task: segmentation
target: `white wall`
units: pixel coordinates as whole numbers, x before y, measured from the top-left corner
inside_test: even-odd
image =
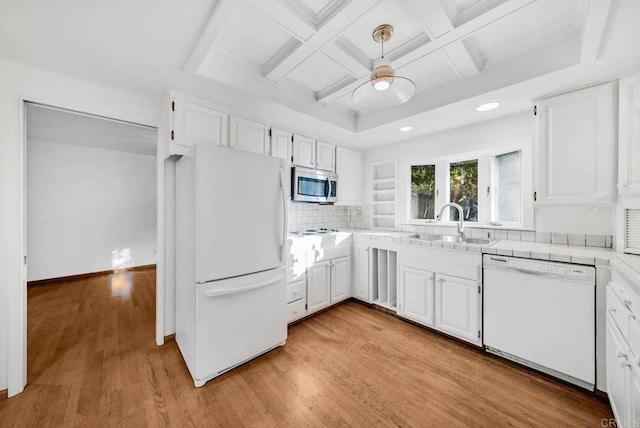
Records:
[[[409,163],[413,160],[421,158],[425,159],[468,154],[479,154],[497,150],[522,148],[522,165],[524,169],[523,189],[525,214],[531,212],[532,201],[527,196],[532,194],[532,121],[528,112],[502,118],[421,137],[368,150],[364,152],[363,161],[363,200],[367,202],[371,201],[371,163],[391,159],[397,159],[398,163],[397,201],[396,206],[396,221],[398,225],[404,223],[408,220],[407,203],[410,194],[409,181]],[[532,226],[532,219],[525,217],[525,222]]]
[[[120,266],[112,264],[112,251],[128,248],[132,251],[133,260],[127,267],[155,264],[156,238],[156,160],[154,156],[75,145],[29,140],[27,146],[27,199],[28,281],[60,277],[109,270]]]
[[[160,97],[153,99],[100,86],[0,60],[0,243],[0,328],[0,390],[6,389],[10,382],[12,388],[17,388],[24,374],[20,365],[15,363],[22,347],[27,346],[21,341],[22,334],[18,325],[10,324],[7,320],[25,317],[22,308],[27,302],[20,302],[20,288],[21,278],[25,273],[21,262],[23,251],[21,242],[24,218],[21,213],[21,195],[25,178],[20,173],[20,166],[24,161],[24,155],[20,150],[21,130],[19,125],[23,113],[19,101],[20,97],[41,103],[157,127],[160,120]],[[9,376],[8,369],[9,358],[17,369]]]

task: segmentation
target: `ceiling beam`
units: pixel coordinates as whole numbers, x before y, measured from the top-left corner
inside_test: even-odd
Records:
[[[525,7],[535,2],[537,0],[508,0],[491,10],[465,23],[421,46],[393,60],[394,68],[398,69],[434,52],[450,45],[456,42],[460,42],[477,31],[500,20]],[[337,100],[351,92],[359,85],[364,82],[364,78],[359,80],[349,85],[343,87],[331,93],[326,92],[318,96],[318,101],[327,104]]]
[[[605,28],[611,7],[612,0],[591,0],[586,24],[583,33],[581,55],[581,63],[589,63],[593,62],[597,59],[599,50],[604,33]]]
[[[184,70],[190,73],[195,73],[205,58],[221,31],[224,24],[235,9],[239,3],[239,0],[219,0],[200,37],[195,47],[191,53],[185,65]]]
[[[453,22],[438,0],[409,0],[408,3],[415,16],[423,23],[423,29],[432,40],[447,33],[454,30]],[[461,78],[468,78],[479,74],[480,70],[478,66],[461,40],[458,40],[443,48],[446,57],[449,63],[457,75]]]
[[[295,47],[275,61],[270,61],[263,71],[264,76],[277,82],[281,80],[285,77],[307,58],[341,35],[351,24],[377,5],[382,0],[351,0],[341,11],[330,19],[319,29],[303,43]]]
[[[368,56],[358,49],[358,48],[345,38],[340,38],[334,43],[328,43],[321,51],[356,78],[360,78],[371,73],[372,65],[371,61]]]

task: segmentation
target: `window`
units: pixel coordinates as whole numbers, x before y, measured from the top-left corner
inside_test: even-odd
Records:
[[[521,171],[521,151],[516,151],[495,156],[494,159],[494,168],[495,178],[494,182],[493,215],[493,220],[504,222],[521,223],[522,202]]]
[[[478,159],[453,163],[449,164],[449,185],[450,201],[458,204],[462,207],[464,216],[463,221],[478,222]],[[459,221],[459,212],[455,209],[449,209],[450,221]]]
[[[409,220],[417,222],[434,220],[441,209],[447,202],[456,203],[462,207],[463,221],[473,223],[486,223],[490,222],[523,224],[521,150],[505,152],[487,153],[477,157],[466,157],[433,159],[410,164],[410,194],[407,207]],[[453,222],[458,220],[459,214],[457,209],[450,209],[443,213],[443,218]]]
[[[435,219],[435,198],[436,194],[435,185],[435,165],[416,165],[411,167],[411,219]]]

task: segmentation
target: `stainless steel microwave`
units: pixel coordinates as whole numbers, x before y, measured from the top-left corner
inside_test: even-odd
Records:
[[[299,167],[292,167],[292,200],[296,201],[322,203],[333,203],[337,201],[337,188],[338,184],[337,175],[331,172],[312,169]]]

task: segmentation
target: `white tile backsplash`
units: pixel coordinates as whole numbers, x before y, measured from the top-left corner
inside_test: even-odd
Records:
[[[360,206],[346,206],[322,205],[309,203],[289,202],[289,232],[297,232],[312,229],[326,228],[331,229],[342,229],[349,228],[370,229],[369,210],[368,205]]]
[[[568,235],[565,233],[557,233],[553,232],[552,234],[551,232],[551,243],[554,244],[567,245],[568,243]]]

